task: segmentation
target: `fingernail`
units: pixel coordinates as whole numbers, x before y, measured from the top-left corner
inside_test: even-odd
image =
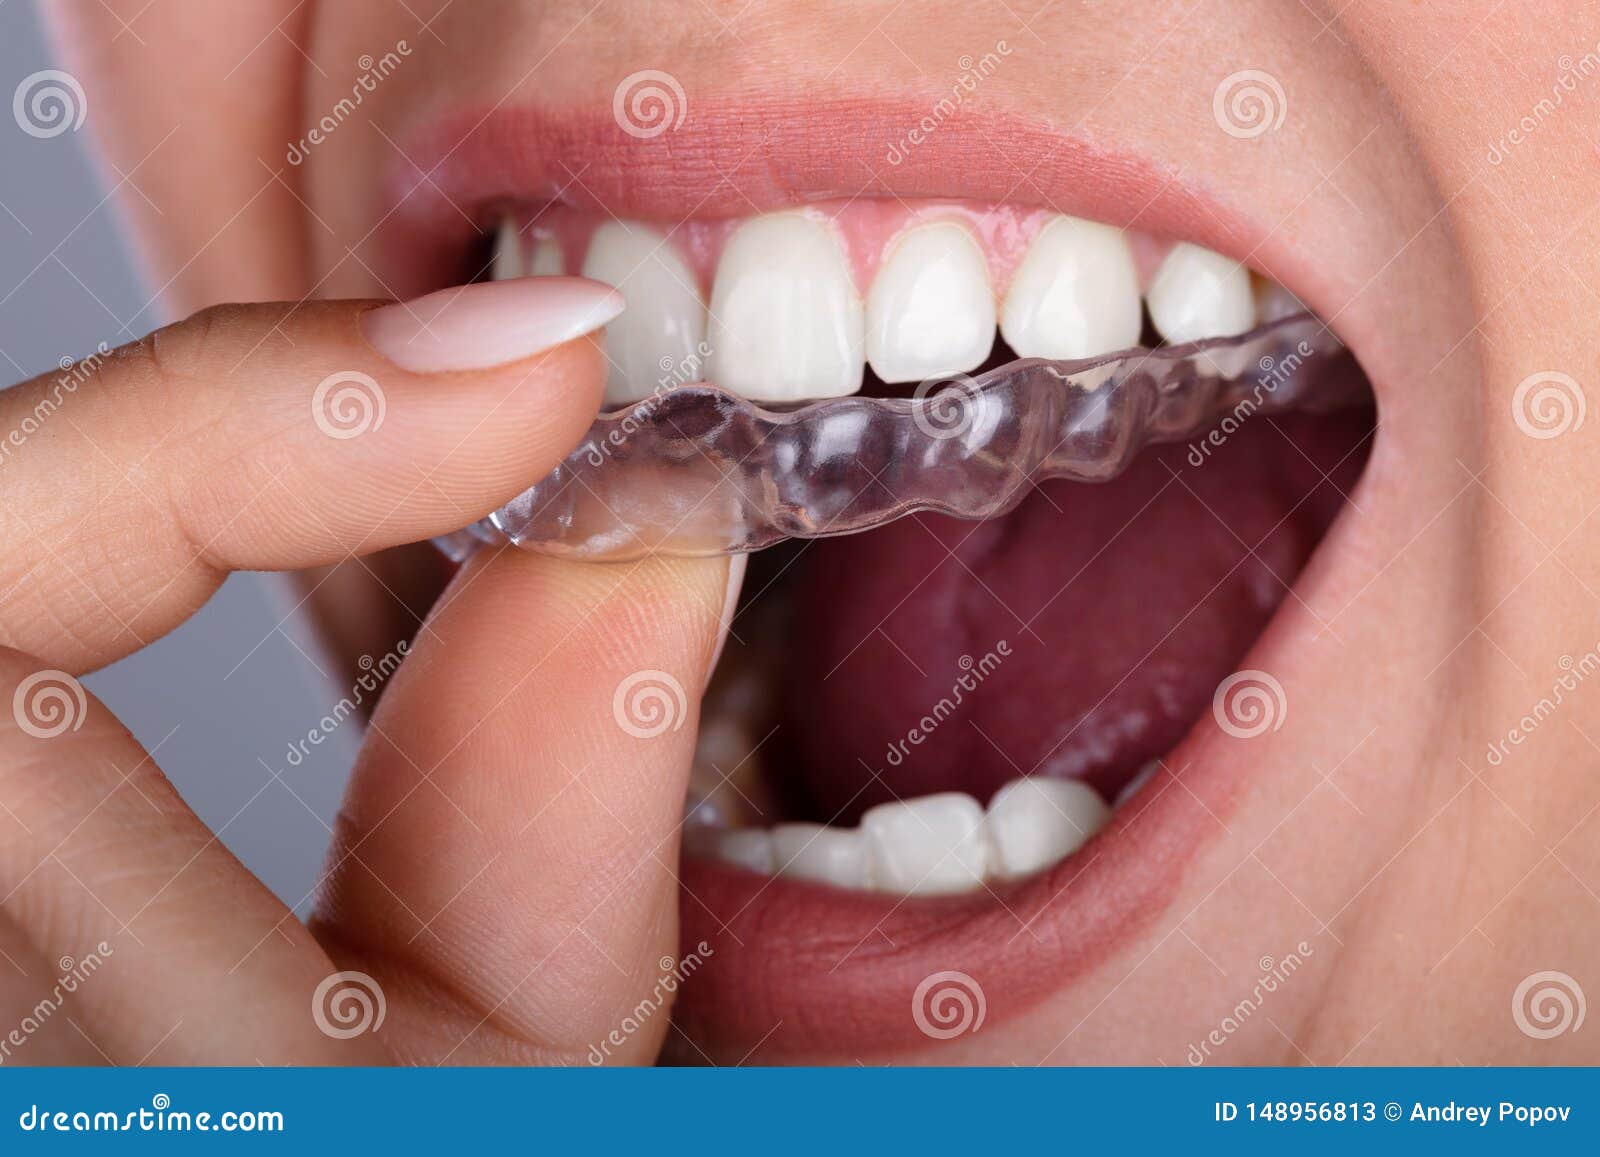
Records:
[[[622,313],[625,304],[620,293],[601,283],[577,277],[538,277],[472,284],[438,291],[420,298],[372,309],[359,320],[366,340],[382,356],[404,370],[425,373],[482,369],[517,361],[597,330]]]
[[[729,557],[724,603],[719,620],[719,630],[717,643],[707,669],[707,684],[716,669],[728,637],[736,611],[748,562],[748,554],[738,554]]]

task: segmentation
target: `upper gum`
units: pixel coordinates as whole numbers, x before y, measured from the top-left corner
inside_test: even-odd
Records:
[[[1058,215],[1054,210],[1032,206],[992,205],[955,200],[920,200],[858,199],[850,201],[818,202],[775,212],[802,212],[827,218],[843,247],[859,293],[864,299],[878,270],[896,238],[912,225],[938,221],[959,220],[973,232],[988,263],[991,285],[997,297],[1002,297],[1035,235],[1050,218]],[[720,255],[731,233],[756,214],[743,217],[692,219],[678,223],[643,221],[635,222],[663,233],[697,279],[699,291],[708,299]],[[524,232],[528,235],[552,236],[562,245],[568,273],[580,271],[593,231],[613,218],[556,206],[544,212]],[[1143,289],[1173,243],[1132,229],[1124,231],[1131,245]]]

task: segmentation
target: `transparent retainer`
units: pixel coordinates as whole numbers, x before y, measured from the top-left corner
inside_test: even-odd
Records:
[[[1075,361],[1020,359],[973,378],[947,378],[909,398],[846,397],[770,409],[705,384],[676,388],[597,418],[585,442],[546,478],[477,524],[438,542],[458,560],[483,543],[500,543],[581,560],[628,561],[647,555],[706,556],[753,551],[790,539],[858,533],[916,511],[935,511],[973,520],[993,517],[1012,509],[1038,480],[1062,478],[1091,482],[1115,478],[1146,444],[1201,439],[1229,417],[1349,404],[1341,387],[1353,376],[1333,371],[1349,354],[1322,322],[1303,312],[1260,327],[1246,335]]]

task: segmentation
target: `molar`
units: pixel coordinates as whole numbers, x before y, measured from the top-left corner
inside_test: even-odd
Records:
[[[1296,297],[1280,284],[1258,274],[1251,273],[1251,283],[1256,313],[1255,324],[1265,324],[1305,312],[1305,306]]]

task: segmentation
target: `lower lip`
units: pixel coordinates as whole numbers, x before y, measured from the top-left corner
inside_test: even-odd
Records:
[[[918,985],[934,974],[952,971],[967,974],[983,993],[987,1023],[999,1023],[1027,1011],[1130,947],[1172,901],[1187,866],[1232,812],[1242,782],[1238,743],[1206,718],[1165,762],[1183,775],[1181,788],[1167,772],[1156,776],[1120,807],[1109,827],[1056,867],[1030,880],[966,896],[910,899],[848,891],[758,875],[717,862],[687,860],[683,866],[682,951],[698,953],[705,963],[679,995],[674,1016],[686,1035],[710,1056],[790,1063],[836,1056],[845,1051],[869,1057],[911,1051],[934,1044],[913,1012]]]

